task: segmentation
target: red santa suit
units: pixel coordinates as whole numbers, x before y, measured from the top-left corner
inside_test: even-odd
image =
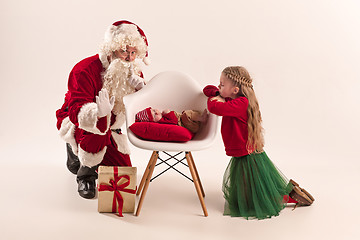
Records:
[[[103,75],[109,66],[109,57],[115,51],[122,49],[128,45],[137,48],[137,56],[146,63],[147,58],[147,41],[144,34],[140,28],[133,24],[127,21],[120,21],[113,24],[107,31],[100,53],[85,59],[76,64],[70,73],[68,83],[68,90],[65,96],[65,101],[61,108],[56,111],[57,123],[57,127],[60,131],[60,135],[71,147],[74,154],[77,155],[80,161],[83,166],[92,167],[101,163],[101,165],[122,166],[131,166],[131,162],[129,156],[129,149],[126,136],[122,134],[120,129],[124,122],[125,118],[123,109],[115,111],[115,107],[111,113],[104,117],[98,118],[98,107],[96,103],[96,97],[103,88],[105,88]],[[136,71],[137,75],[143,76],[140,71]],[[133,38],[138,42],[130,42]],[[134,87],[131,92],[136,92]],[[140,35],[134,37],[134,34]]]
[[[60,131],[60,134],[72,147],[73,152],[78,156],[81,163],[86,166],[91,167],[101,163],[103,165],[131,166],[131,162],[128,154],[130,153],[127,143],[126,136],[118,132],[112,131],[120,128],[124,121],[124,114],[115,115],[114,113],[109,116],[98,119],[97,114],[97,106],[95,102],[95,98],[104,85],[101,74],[105,71],[98,54],[81,61],[73,68],[69,76],[68,91],[65,96],[65,101],[62,107],[56,112],[57,120],[57,127]]]

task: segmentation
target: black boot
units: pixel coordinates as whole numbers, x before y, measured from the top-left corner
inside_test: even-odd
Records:
[[[97,166],[91,167],[81,166],[78,172],[77,173],[78,191],[80,196],[87,199],[91,199],[95,197],[95,181],[97,178],[97,174],[96,172]]]
[[[78,174],[77,173],[80,167],[80,162],[78,158],[73,152],[71,147],[69,143],[66,143],[67,151],[67,162],[66,164],[69,171],[74,174]]]

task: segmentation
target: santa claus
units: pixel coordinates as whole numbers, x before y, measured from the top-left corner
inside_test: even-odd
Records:
[[[67,149],[67,166],[70,171],[77,175],[78,191],[81,197],[90,199],[95,197],[95,181],[97,177],[96,169],[98,165],[117,166],[131,166],[126,136],[120,132],[125,119],[123,97],[144,87],[145,83],[140,68],[142,59],[148,65],[148,44],[144,32],[136,25],[128,21],[119,21],[112,24],[106,32],[99,54],[89,57],[77,63],[70,73],[68,83],[68,90],[65,96],[65,101],[61,108],[56,111],[57,125],[61,137],[66,141]]]

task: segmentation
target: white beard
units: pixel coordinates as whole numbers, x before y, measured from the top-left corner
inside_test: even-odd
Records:
[[[125,107],[123,103],[123,97],[127,95],[135,92],[135,88],[128,83],[128,79],[130,75],[130,62],[124,61],[118,58],[113,60],[112,60],[109,66],[103,74],[103,88],[107,89],[108,93],[109,93],[109,97],[115,96],[115,103],[112,112],[116,115],[123,113],[125,114]],[[134,71],[137,75],[140,71],[139,66],[134,62],[132,63],[134,67]]]

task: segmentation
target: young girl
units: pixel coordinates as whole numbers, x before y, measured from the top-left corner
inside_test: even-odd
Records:
[[[292,180],[288,181],[285,177],[274,165],[263,150],[264,145],[263,130],[261,124],[262,120],[258,102],[253,89],[252,80],[248,72],[244,67],[235,66],[225,68],[221,74],[219,87],[207,86],[203,90],[205,95],[209,97],[208,102],[208,110],[212,113],[223,117],[222,122],[221,131],[226,153],[227,155],[232,157],[224,175],[223,182],[223,190],[225,201],[224,215],[239,216],[249,219],[255,218],[260,219],[269,218],[273,216],[277,216],[287,203],[296,203],[296,206],[311,205],[314,200],[312,196]]]

